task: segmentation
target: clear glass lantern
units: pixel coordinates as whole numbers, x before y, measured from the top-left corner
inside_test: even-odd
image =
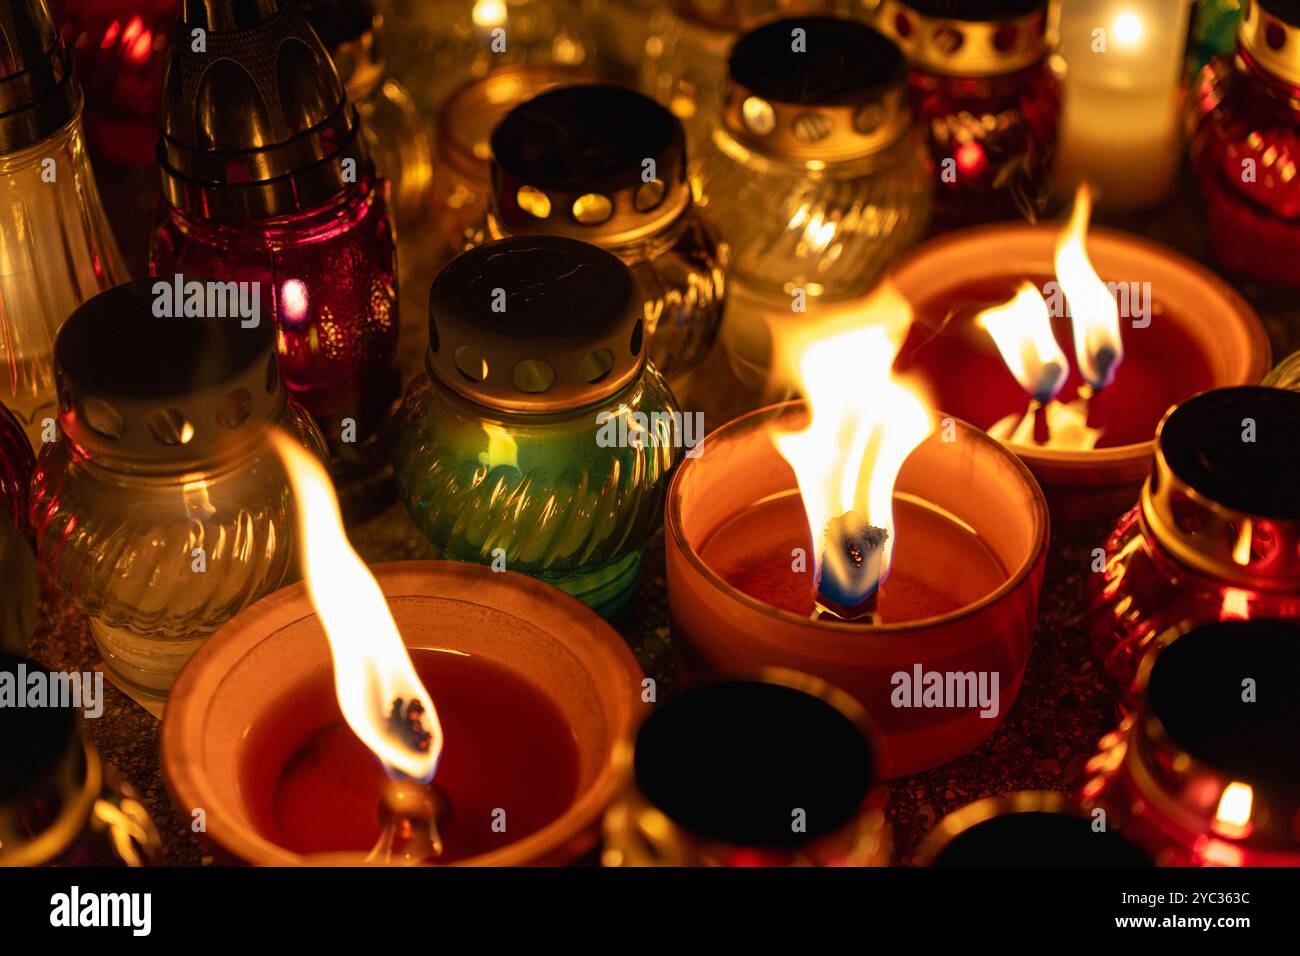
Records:
[[[715,339],[725,304],[725,251],[694,205],[687,177],[685,139],[681,124],[669,111],[643,95],[618,86],[586,84],[549,90],[510,111],[492,134],[493,190],[485,220],[471,237],[471,243],[510,236],[563,235],[600,246],[620,257],[633,271],[643,295],[643,317],[649,357],[679,396],[685,395],[695,370],[702,364]]]
[[[180,668],[210,633],[253,601],[277,588],[294,567],[293,502],[288,481],[268,440],[269,429],[278,426],[324,459],[324,442],[307,413],[289,397],[275,360],[275,333],[268,311],[255,327],[236,315],[205,317],[155,314],[161,282],[137,280],[96,296],[73,313],[56,341],[56,367],[60,384],[59,439],[42,447],[32,485],[31,522],[41,564],[51,580],[91,619],[91,631],[112,677],[140,700],[155,701],[165,697]]]
[[[728,305],[721,336],[733,369],[746,385],[760,389],[767,381],[772,359],[772,329],[775,324],[794,321],[814,307],[858,298],[893,259],[916,243],[928,229],[933,191],[928,149],[911,127],[906,87],[907,65],[900,48],[864,23],[827,17],[775,20],[741,37],[731,53],[724,109],[703,152],[692,164],[693,183],[704,217],[717,226],[730,251]],[[802,31],[806,52],[792,50],[792,31]]]
[[[0,36],[7,54],[0,65],[0,398],[21,423],[34,447],[40,445],[47,420],[52,421],[56,412],[52,355],[55,332],[70,312],[85,299],[125,278],[126,271],[100,200],[86,151],[81,116],[83,97],[66,50],[40,0],[16,0],[0,9]]]
[[[537,577],[576,596],[607,617],[618,612],[635,591],[644,546],[661,521],[668,479],[690,435],[665,380],[647,359],[641,298],[631,271],[620,259],[595,246],[559,236],[509,238],[479,246],[454,259],[436,278],[430,295],[427,370],[409,388],[396,424],[395,454],[398,494],[415,524],[446,558],[484,564]]]

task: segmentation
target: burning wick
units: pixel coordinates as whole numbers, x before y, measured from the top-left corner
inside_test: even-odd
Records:
[[[871,525],[854,510],[831,521],[827,527],[816,602],[819,612],[853,622],[869,617],[874,621],[877,594],[882,580],[884,547],[889,535],[888,530]]]

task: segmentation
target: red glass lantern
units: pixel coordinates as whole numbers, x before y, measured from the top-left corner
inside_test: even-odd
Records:
[[[985,0],[973,3],[954,3],[950,0],[863,0],[876,26],[902,46],[912,64],[909,85],[915,120],[926,133],[937,176],[933,231],[1022,216],[1032,220],[1046,202],[1056,144],[1061,85],[1048,60],[1052,39],[1048,16],[1049,0]]]
[[[206,53],[173,45],[165,86],[160,154],[165,202],[151,249],[151,270],[156,276],[208,275],[225,282],[255,282],[272,296],[281,372],[292,396],[312,413],[329,444],[332,471],[346,515],[359,519],[392,501],[391,469],[385,435],[400,392],[396,356],[398,337],[395,246],[384,181],[375,174],[357,116],[323,47],[295,4],[272,2],[250,5],[214,0],[193,6],[183,29],[206,28]]]
[[[1263,387],[1241,387],[1205,392],[1170,411],[1157,430],[1154,467],[1142,491],[1140,503],[1120,519],[1105,545],[1104,572],[1091,575],[1089,625],[1094,649],[1120,695],[1122,710],[1130,710],[1137,697],[1135,678],[1142,655],[1154,644],[1197,624],[1235,619],[1300,617],[1300,499],[1295,480],[1300,471],[1300,393]]]
[[[1164,866],[1300,866],[1300,777],[1296,773],[1296,743],[1300,735],[1300,700],[1294,692],[1294,677],[1300,666],[1300,627],[1294,621],[1223,621],[1191,630],[1145,657],[1140,672],[1141,703],[1116,731],[1106,736],[1088,766],[1090,776],[1082,795],[1089,809],[1104,809],[1107,822]]]
[[[1245,4],[1235,57],[1214,59],[1198,76],[1191,99],[1195,128],[1190,155],[1208,205],[1208,233],[1214,255],[1228,271],[1265,283],[1300,289],[1300,118],[1300,5],[1290,0],[1254,0]]]
[[[92,150],[98,156],[123,166],[152,167],[156,162],[156,133],[164,67],[173,31],[180,14],[181,0],[65,0],[50,4],[64,40],[72,55],[85,92],[84,123]]]
[[[19,529],[27,529],[27,507],[29,482],[34,465],[34,457],[32,449],[21,425],[4,405],[0,403],[0,514],[6,514]]]

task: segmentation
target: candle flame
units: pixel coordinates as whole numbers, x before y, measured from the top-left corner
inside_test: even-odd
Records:
[[[852,311],[823,322],[805,323],[783,329],[776,339],[776,355],[807,400],[810,418],[805,430],[773,435],[777,448],[795,472],[814,545],[816,580],[829,573],[838,583],[851,581],[850,557],[844,548],[821,548],[829,525],[850,513],[888,534],[882,547],[879,582],[887,576],[895,541],[893,513],[893,487],[905,458],[931,433],[930,413],[915,392],[894,380],[891,367],[912,320],[911,307],[893,287],[885,284]]]
[[[1080,372],[1095,392],[1110,384],[1123,357],[1118,310],[1115,299],[1093,268],[1084,244],[1091,212],[1092,196],[1085,182],[1079,186],[1070,219],[1058,240],[1055,256],[1057,278],[1070,308],[1076,359]]]
[[[346,722],[361,741],[381,760],[390,776],[402,776],[424,783],[435,774],[443,743],[443,735],[433,701],[415,671],[381,588],[347,539],[334,490],[325,469],[317,459],[282,432],[272,432],[272,442],[285,467],[294,493],[300,553],[307,593],[330,643],[337,699]],[[424,711],[410,712],[411,702],[418,702]],[[425,738],[420,743],[410,732],[412,728]],[[398,701],[401,713],[394,720],[394,707]]]
[[[1227,836],[1244,836],[1250,824],[1253,807],[1253,791],[1250,785],[1238,782],[1232,782],[1223,790],[1215,815],[1215,829]]]
[[[1006,365],[1024,389],[1038,402],[1046,403],[1058,393],[1068,376],[1068,362],[1053,333],[1049,308],[1039,290],[1032,283],[1024,282],[1015,296],[1003,305],[987,309],[979,314],[975,322],[987,331],[993,339]]]

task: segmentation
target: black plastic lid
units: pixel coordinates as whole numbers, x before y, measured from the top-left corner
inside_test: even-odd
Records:
[[[1040,811],[1002,813],[977,823],[954,836],[931,861],[932,866],[1026,866],[1035,867],[1150,866],[1153,862],[1149,856],[1113,830],[1094,831],[1090,818],[1067,813]]]
[[[877,30],[857,21],[831,17],[807,17],[776,20],[744,34],[733,46],[728,63],[731,79],[756,95],[774,102],[802,105],[829,105],[859,101],[865,96],[876,96],[905,82],[908,67],[901,49]],[[805,30],[803,53],[794,51],[792,33],[797,28]]]
[[[0,706],[0,736],[4,749],[0,765],[0,803],[16,803],[25,795],[40,787],[66,758],[68,750],[78,740],[77,711],[70,707],[40,706],[10,706],[5,696],[6,706]],[[33,661],[0,651],[0,676],[6,686],[0,695],[16,694],[27,700],[26,676],[37,672],[47,681],[50,671]]]
[[[655,710],[640,729],[635,745],[634,770],[637,786],[648,801],[680,826],[704,838],[747,847],[790,846],[833,832],[855,817],[874,782],[872,746],[858,726],[836,708],[817,696],[785,686],[755,681],[733,681],[703,686],[679,693]],[[806,811],[806,833],[793,832],[794,810]]]
[[[1259,386],[1245,386],[1208,391],[1185,401],[1168,416],[1160,432],[1161,450],[1174,474],[1193,489],[1217,503],[1249,514],[1283,520],[1300,520],[1300,393]],[[1248,426],[1247,419],[1254,423],[1254,441],[1242,440]]]
[[[1163,648],[1154,659],[1146,690],[1147,710],[1161,721],[1172,741],[1192,756],[1224,776],[1252,784],[1270,786],[1294,793],[1300,790],[1300,695],[1295,688],[1300,669],[1300,622],[1278,620],[1222,621],[1188,631]],[[1255,681],[1254,701],[1243,701],[1245,679]]]

